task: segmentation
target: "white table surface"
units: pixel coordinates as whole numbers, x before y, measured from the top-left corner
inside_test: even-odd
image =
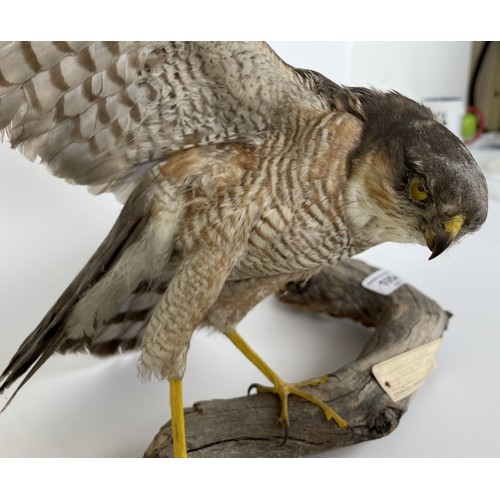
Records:
[[[384,244],[360,256],[371,264],[392,270],[454,314],[437,357],[438,366],[415,396],[399,427],[388,437],[324,454],[331,457],[486,457],[500,456],[500,433],[496,431],[500,416],[498,385],[500,381],[500,303],[498,289],[500,275],[500,150],[473,151],[487,175],[491,192],[489,218],[481,231],[429,263],[429,250],[421,247]],[[33,165],[4,145],[0,145],[0,277],[0,369],[4,368],[19,344],[34,327],[102,241],[119,213],[120,206],[111,195],[96,197],[49,175],[41,165]],[[124,355],[104,360],[74,355],[53,357],[24,388],[0,418],[0,457],[140,457],[161,425],[169,418],[167,382],[142,382],[137,378],[137,355]],[[270,298],[253,310],[240,326],[240,332],[283,378],[298,380],[329,372],[353,360],[369,336],[369,331],[346,320],[340,321],[293,312]],[[244,394],[249,383],[266,380],[223,336],[200,331],[193,336],[184,385],[186,406],[203,399],[235,397]]]

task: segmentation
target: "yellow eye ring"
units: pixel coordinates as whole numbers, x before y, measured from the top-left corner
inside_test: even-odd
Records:
[[[428,194],[423,187],[422,179],[416,178],[411,181],[410,188],[410,194],[413,199],[417,201],[424,201],[428,198]]]

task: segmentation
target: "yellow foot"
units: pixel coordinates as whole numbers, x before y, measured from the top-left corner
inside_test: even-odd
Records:
[[[348,429],[349,427],[346,421],[342,418],[321,400],[309,393],[300,389],[303,387],[312,387],[325,383],[328,379],[328,375],[297,383],[287,383],[276,374],[240,336],[236,331],[232,331],[227,336],[233,343],[270,381],[274,387],[266,387],[259,384],[252,384],[249,389],[255,388],[259,392],[269,392],[279,396],[281,403],[280,422],[283,426],[285,430],[285,442],[286,440],[289,426],[288,407],[288,397],[292,394],[303,398],[322,409],[327,420],[333,419],[342,429]]]
[[[249,392],[254,388],[260,393],[272,393],[277,395],[280,399],[281,403],[280,422],[287,432],[289,426],[288,407],[288,397],[292,394],[301,397],[314,404],[323,410],[326,419],[335,421],[340,428],[345,429],[349,428],[348,423],[320,399],[309,393],[300,389],[303,387],[313,387],[328,381],[328,375],[324,376],[315,378],[305,381],[297,383],[287,383],[277,376],[273,382],[275,385],[271,387],[263,386],[259,384],[252,384],[249,388]]]

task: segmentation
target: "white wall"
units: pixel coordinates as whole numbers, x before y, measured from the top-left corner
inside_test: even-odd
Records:
[[[319,71],[335,82],[349,85],[372,86],[384,89],[394,89],[416,100],[422,100],[429,97],[465,97],[467,90],[467,78],[469,73],[471,42],[270,42],[271,45],[285,61],[295,66]]]

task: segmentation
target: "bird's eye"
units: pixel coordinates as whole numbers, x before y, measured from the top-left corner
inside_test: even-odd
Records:
[[[410,194],[413,199],[421,202],[427,200],[429,196],[425,189],[422,179],[416,178],[411,181],[410,188]]]

